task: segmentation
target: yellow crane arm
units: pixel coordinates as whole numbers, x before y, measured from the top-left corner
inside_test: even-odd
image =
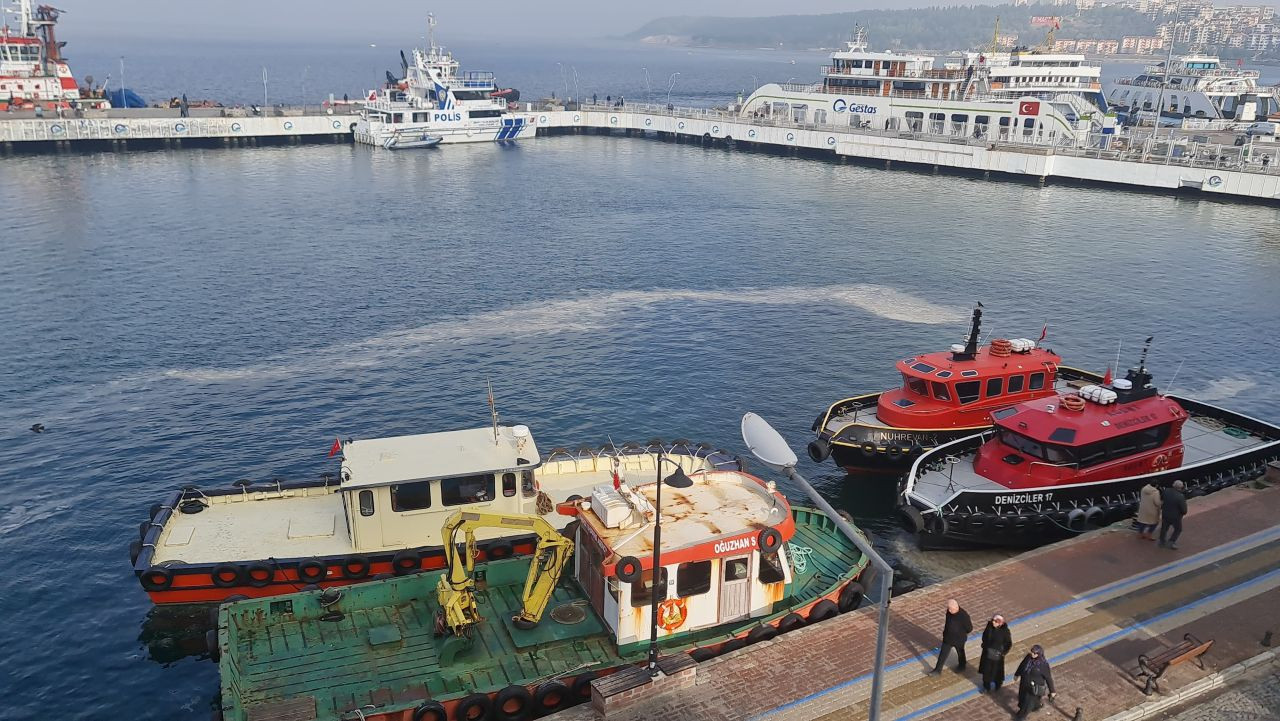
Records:
[[[437,584],[437,598],[441,607],[439,624],[456,636],[467,635],[471,627],[480,621],[474,585],[475,531],[479,528],[502,528],[532,532],[537,535],[538,541],[523,591],[521,611],[512,620],[518,628],[530,629],[539,622],[551,598],[574,547],[573,540],[564,537],[540,516],[520,514],[498,514],[458,511],[449,518],[442,528],[442,537],[448,539],[444,547],[446,570]],[[465,552],[459,556],[457,533],[465,533]]]

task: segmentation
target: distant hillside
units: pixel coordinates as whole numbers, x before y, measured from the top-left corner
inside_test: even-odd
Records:
[[[1118,39],[1124,35],[1150,35],[1155,33],[1154,23],[1132,10],[1107,7],[1070,15],[1064,12],[1067,8],[1040,5],[1020,6],[995,6],[947,7],[904,10],[873,10],[817,15],[789,15],[753,18],[703,17],[667,17],[654,20],[624,37],[632,40],[675,45],[747,48],[768,47],[798,49],[839,46],[848,39],[855,25],[866,26],[872,49],[923,49],[940,50],[978,48],[990,44],[997,15],[1000,20],[1000,34],[1017,34],[1021,44],[1035,45],[1043,40],[1047,28],[1030,26],[1032,16],[1055,15],[1062,17],[1062,27],[1056,35],[1061,38]]]

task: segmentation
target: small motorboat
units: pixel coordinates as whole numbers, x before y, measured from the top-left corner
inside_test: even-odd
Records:
[[[418,132],[398,131],[388,136],[383,142],[383,147],[389,150],[429,148],[439,145],[444,139],[440,136],[433,136],[425,132]]]
[[[896,363],[903,380],[902,387],[839,400],[818,416],[811,428],[817,436],[806,448],[811,459],[820,463],[829,458],[850,472],[883,469],[906,469],[923,451],[991,427],[991,412],[1015,403],[1053,395],[1057,387],[1071,380],[1101,377],[1079,370],[1060,366],[1061,357],[1052,350],[1040,346],[1047,332],[1047,325],[1038,340],[999,338],[984,346],[978,343],[983,307],[975,307],[966,343],[952,345],[949,351],[919,354]]]
[[[995,412],[993,429],[934,448],[916,460],[905,482],[901,510],[925,548],[956,546],[995,546],[1028,547],[1062,539],[1134,516],[1143,485],[1166,486],[1181,480],[1190,496],[1202,495],[1264,475],[1268,463],[1280,459],[1280,426],[1183,397],[1159,393],[1145,364],[1146,348],[1137,367],[1131,368],[1124,379],[1104,378],[1102,383],[1077,382],[1049,397],[1023,402]]]

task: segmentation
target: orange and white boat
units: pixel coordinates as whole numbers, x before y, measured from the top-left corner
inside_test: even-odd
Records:
[[[10,27],[6,21],[0,28],[0,110],[43,108],[51,109],[76,107],[90,109],[110,107],[109,101],[91,89],[79,87],[61,51],[63,44],[56,39],[54,27],[62,11],[49,5],[40,5],[33,10],[30,0],[16,0],[17,27]]]

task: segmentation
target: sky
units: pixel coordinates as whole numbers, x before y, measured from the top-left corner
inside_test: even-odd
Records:
[[[597,38],[626,33],[655,18],[671,15],[717,15],[750,16],[839,12],[878,7],[903,7],[950,4],[936,0],[666,0],[626,3],[615,0],[496,0],[490,3],[458,1],[434,3],[413,0],[223,0],[214,3],[195,0],[58,0],[57,5],[66,12],[59,25],[64,35],[80,43],[97,41],[107,37],[167,40],[205,39],[222,41],[240,39],[255,41],[274,39],[291,44],[328,40],[351,40],[353,35],[368,43],[402,44],[407,34],[425,35],[425,15],[433,11],[440,23],[439,32],[455,38],[518,38],[552,41],[567,37]]]

